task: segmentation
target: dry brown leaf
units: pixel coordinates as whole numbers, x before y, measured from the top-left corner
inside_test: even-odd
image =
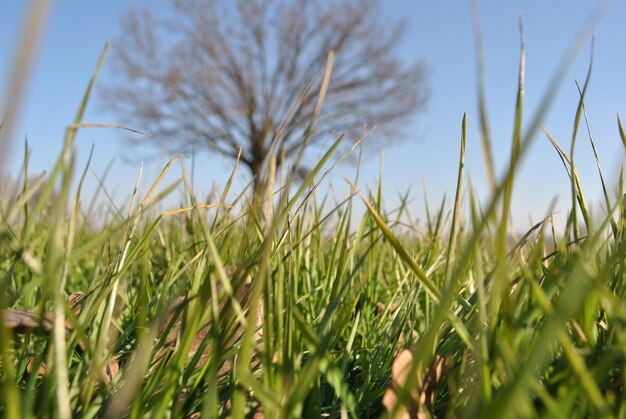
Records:
[[[33,310],[19,309],[4,309],[0,314],[0,321],[2,321],[4,327],[16,334],[33,333],[41,334],[46,336],[52,334],[54,312],[45,312],[40,315]],[[112,358],[106,366],[102,375],[102,381],[106,384],[110,382],[119,372],[119,365],[116,359]],[[68,298],[68,304],[76,316],[80,314],[85,296],[82,292],[72,293]],[[35,371],[35,361],[33,357],[29,357],[26,366],[26,372],[32,375]],[[37,376],[41,379],[46,372],[47,368],[46,364],[42,362],[37,371]],[[65,328],[67,333],[72,332],[72,326],[70,322],[66,322]],[[79,341],[77,345],[77,350],[82,351],[85,349],[83,341]]]
[[[392,365],[392,381],[383,398],[382,402],[389,414],[396,410],[395,418],[413,418],[424,419],[432,416],[432,409],[435,403],[437,392],[447,371],[451,367],[452,358],[448,354],[444,357],[437,355],[431,364],[424,372],[420,366],[415,369],[417,385],[411,389],[404,389],[413,363],[413,353],[409,350],[404,348],[396,357]],[[399,405],[398,393],[400,389],[408,390],[409,400],[403,405]]]
[[[385,310],[387,308],[386,304],[385,304],[381,302],[377,302],[375,305],[375,310],[378,315],[382,314]],[[398,309],[399,305],[400,304],[394,303],[396,304],[392,304],[389,308],[387,313],[392,314]]]

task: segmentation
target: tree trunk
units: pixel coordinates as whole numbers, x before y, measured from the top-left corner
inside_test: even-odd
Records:
[[[263,170],[263,159],[256,157],[248,165],[252,175],[253,179],[253,190],[254,200],[257,200],[259,198],[263,199],[265,192],[265,182]]]

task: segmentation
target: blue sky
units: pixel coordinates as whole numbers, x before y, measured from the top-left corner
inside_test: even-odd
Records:
[[[438,202],[444,193],[453,197],[456,178],[461,121],[464,111],[468,114],[467,170],[473,184],[483,197],[487,196],[478,129],[475,60],[469,1],[392,0],[384,2],[384,11],[389,19],[404,17],[408,20],[407,32],[398,52],[407,59],[422,58],[428,66],[432,94],[428,109],[414,120],[407,137],[384,151],[384,187],[387,206],[390,210],[397,202],[397,194],[411,188],[413,215],[423,214],[422,194],[425,181],[431,203]],[[32,150],[31,173],[37,173],[51,168],[60,149],[65,128],[72,120],[105,42],[119,35],[119,20],[128,7],[140,5],[155,7],[158,3],[145,0],[111,0],[104,2],[60,0],[53,4],[16,127],[8,167],[14,173],[20,169],[23,139],[27,136]],[[598,2],[575,0],[479,1],[485,45],[486,86],[496,165],[501,171],[508,161],[519,63],[518,17],[523,14],[527,47],[525,123],[529,120],[565,50]],[[586,103],[592,130],[609,184],[614,186],[625,155],[618,136],[616,120],[617,112],[626,120],[626,1],[614,1],[596,29],[594,69]],[[128,148],[122,141],[124,134],[110,129],[81,130],[77,139],[79,168],[85,164],[91,145],[95,146],[93,171],[100,175],[111,160],[116,160],[106,185],[119,203],[132,192],[140,161],[146,159],[143,186],[146,191],[168,159],[168,155]],[[569,203],[568,180],[557,155],[544,137],[539,137],[526,161],[516,183],[513,214],[517,224],[523,227],[545,215],[554,196],[558,198],[557,209],[566,209]],[[558,95],[543,124],[564,147],[568,149],[578,97],[575,81],[584,82],[588,66],[590,45],[588,41],[564,78]],[[0,87],[6,85],[28,2],[13,1],[0,4]],[[583,128],[578,139],[577,162],[588,200],[600,203],[600,190],[593,157]],[[206,192],[212,184],[223,186],[233,164],[214,156],[204,156],[199,162],[195,185]],[[102,111],[97,90],[83,121],[98,123],[115,122],[114,117]],[[380,158],[373,154],[362,165],[362,184],[374,186],[379,174]],[[346,190],[340,176],[352,177],[355,168],[344,164],[335,173],[333,183],[340,192]],[[95,175],[89,174],[85,193],[93,192],[98,184]],[[106,84],[112,73],[106,65],[99,84]],[[169,179],[175,180],[181,172],[177,169]],[[241,187],[245,182],[241,178],[235,185]]]

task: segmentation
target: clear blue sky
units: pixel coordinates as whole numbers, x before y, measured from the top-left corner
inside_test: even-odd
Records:
[[[383,2],[388,18],[407,17],[409,25],[400,53],[408,59],[422,58],[429,67],[432,94],[428,109],[415,120],[408,138],[385,150],[384,185],[386,205],[390,210],[397,202],[397,193],[411,187],[414,215],[423,214],[422,195],[425,180],[431,202],[437,202],[445,192],[452,198],[455,185],[462,112],[468,112],[468,132],[467,169],[474,186],[486,197],[486,185],[478,133],[475,60],[469,3],[464,1],[393,0]],[[14,173],[20,168],[23,139],[27,136],[32,150],[31,173],[50,169],[60,149],[65,128],[72,120],[104,43],[118,35],[120,16],[132,5],[156,6],[158,2],[134,0],[111,0],[104,2],[61,0],[54,2],[16,127],[8,167]],[[528,122],[558,63],[568,45],[598,2],[575,0],[526,0],[494,1],[478,1],[483,25],[488,106],[497,166],[502,169],[508,162],[519,60],[518,18],[523,12],[526,35],[527,64],[525,121]],[[615,186],[624,155],[617,131],[616,113],[626,120],[626,1],[615,1],[597,28],[594,67],[587,103],[591,126],[609,183]],[[529,214],[536,220],[545,214],[553,197],[559,196],[557,208],[565,209],[569,203],[568,181],[559,159],[543,136],[535,144],[524,165],[517,182],[513,210],[519,226],[527,226]],[[91,129],[81,131],[78,137],[79,163],[84,165],[92,143],[95,147],[94,171],[100,175],[111,159],[116,159],[112,173],[106,184],[120,202],[132,192],[140,161],[149,157],[136,149],[129,150],[122,141],[123,134],[114,130]],[[544,124],[562,145],[568,149],[578,97],[575,81],[583,82],[586,74],[590,47],[588,42],[564,79],[560,92]],[[5,87],[28,1],[11,1],[0,4],[0,85]],[[583,128],[579,137],[577,161],[588,200],[600,203],[600,190],[593,157]],[[223,186],[233,163],[214,157],[204,157],[196,177],[196,185],[207,192],[212,183]],[[371,155],[362,165],[363,183],[373,186],[379,175],[379,157]],[[160,153],[148,162],[144,171],[144,192],[169,157]],[[97,123],[116,122],[99,107],[96,94],[83,121]],[[351,177],[355,169],[348,165],[338,168],[335,184],[340,191],[346,190],[339,175]],[[87,178],[86,194],[96,189],[97,181],[91,173]],[[106,67],[99,85],[106,84],[111,72]]]

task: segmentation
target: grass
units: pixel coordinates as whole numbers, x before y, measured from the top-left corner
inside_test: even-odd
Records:
[[[604,200],[604,215],[592,214],[576,170],[574,151],[591,69],[581,93],[569,154],[545,131],[571,180],[571,204],[567,224],[559,229],[549,216],[520,236],[511,228],[510,211],[515,177],[554,95],[556,82],[551,85],[527,129],[523,132],[524,51],[522,47],[510,164],[503,178],[494,184],[491,198],[482,206],[464,182],[466,116],[461,122],[458,179],[454,201],[428,208],[423,230],[410,215],[407,195],[393,212],[384,208],[380,184],[370,191],[360,185],[357,170],[350,194],[336,206],[315,191],[332,167],[340,137],[301,184],[293,184],[274,170],[266,183],[273,196],[248,203],[246,190],[229,202],[231,180],[205,202],[197,199],[183,166],[182,183],[162,187],[160,175],[143,198],[135,191],[126,216],[113,216],[96,228],[91,205],[83,207],[80,191],[87,168],[83,168],[77,188],[70,187],[76,174],[74,138],[98,72],[90,84],[72,126],[68,128],[63,152],[49,176],[28,179],[28,148],[24,156],[24,175],[14,194],[3,186],[0,228],[0,273],[4,287],[0,297],[1,309],[28,309],[37,326],[8,324],[6,310],[0,327],[1,415],[8,417],[194,417],[249,417],[262,414],[271,417],[376,417],[387,414],[381,400],[392,382],[392,366],[399,351],[407,347],[412,355],[403,384],[393,386],[400,403],[390,407],[393,416],[410,404],[425,417],[626,417],[624,366],[626,362],[626,208],[622,173],[615,190],[610,190],[596,155]],[[415,403],[413,390],[426,389],[424,378],[445,363],[446,371],[428,391],[433,403]],[[180,211],[160,212],[157,203],[174,190],[182,190],[185,198]],[[72,292],[85,293],[80,313],[65,303]],[[356,205],[366,205],[365,217],[353,217]],[[619,119],[617,133],[626,148],[626,135]],[[47,311],[49,324],[39,317]],[[176,157],[163,170],[171,170]]]

